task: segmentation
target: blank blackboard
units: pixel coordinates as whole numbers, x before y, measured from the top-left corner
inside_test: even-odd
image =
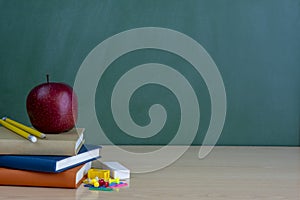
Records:
[[[29,0],[25,1],[13,0],[0,0],[0,90],[0,110],[2,116],[6,115],[26,124],[30,125],[25,106],[26,96],[33,87],[45,81],[45,74],[50,74],[51,81],[63,82],[73,85],[79,68],[89,53],[100,43],[115,34],[141,27],[160,27],[177,31],[186,35],[201,44],[216,64],[224,82],[227,100],[227,113],[223,130],[217,145],[276,145],[299,146],[300,142],[300,105],[300,2],[296,0],[228,0],[224,1],[214,0],[183,0],[149,1],[131,0],[119,1],[115,0],[61,1],[57,0],[45,1]],[[162,104],[168,114],[165,126],[157,135],[149,138],[139,138],[128,135],[114,122],[111,109],[111,91],[121,75],[135,66],[147,63],[161,63],[172,67],[186,77],[195,90],[198,99],[200,103],[201,117],[197,134],[193,142],[194,146],[201,144],[210,123],[211,109],[210,97],[203,77],[195,72],[190,63],[172,53],[154,49],[142,49],[121,56],[110,65],[99,82],[95,99],[95,108],[100,126],[114,144],[166,144],[174,137],[181,119],[180,104],[171,91],[157,84],[149,84],[138,89],[132,96],[129,107],[132,120],[140,126],[149,124],[148,109],[152,104]]]

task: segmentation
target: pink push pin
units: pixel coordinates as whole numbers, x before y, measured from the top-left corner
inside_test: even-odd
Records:
[[[118,184],[111,186],[109,187],[111,188],[121,188],[129,185],[126,183],[120,183],[122,184]]]

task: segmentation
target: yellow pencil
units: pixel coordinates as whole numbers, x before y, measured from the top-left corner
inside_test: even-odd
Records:
[[[23,130],[16,127],[8,123],[1,119],[0,120],[0,124],[4,126],[6,128],[23,137],[34,143],[38,140],[37,139],[36,137],[31,135],[27,132],[23,131]]]
[[[14,126],[19,128],[37,137],[41,138],[45,138],[46,136],[45,134],[38,131],[34,129],[24,125],[20,123],[6,117],[3,117],[2,120],[3,120]]]

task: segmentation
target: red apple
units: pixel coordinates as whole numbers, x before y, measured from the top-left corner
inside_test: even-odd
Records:
[[[49,78],[47,74],[47,82],[39,85],[33,88],[30,92],[27,97],[26,104],[27,112],[33,127],[40,131],[44,133],[59,133],[67,131],[71,129],[75,126],[77,120],[78,108],[78,102],[77,97],[72,88],[68,85],[64,83],[49,82]]]

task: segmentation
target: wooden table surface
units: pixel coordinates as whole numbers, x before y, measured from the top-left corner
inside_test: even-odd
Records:
[[[234,200],[260,199],[280,200],[287,199],[296,200],[300,199],[300,147],[215,147],[211,153],[205,158],[201,160],[197,159],[199,147],[190,147],[181,158],[169,166],[160,170],[154,172],[138,174],[131,174],[130,185],[128,188],[123,188],[118,191],[109,192],[99,191],[90,191],[82,185],[77,189],[44,188],[32,187],[20,187],[0,186],[0,200],[15,199],[29,200],[40,199],[102,199],[106,198],[110,200],[116,199],[120,200],[139,199],[200,199],[223,200],[227,199]],[[103,152],[103,160],[111,160],[109,149],[104,147]],[[142,147],[128,147],[133,149]],[[147,149],[152,147],[143,147]]]

